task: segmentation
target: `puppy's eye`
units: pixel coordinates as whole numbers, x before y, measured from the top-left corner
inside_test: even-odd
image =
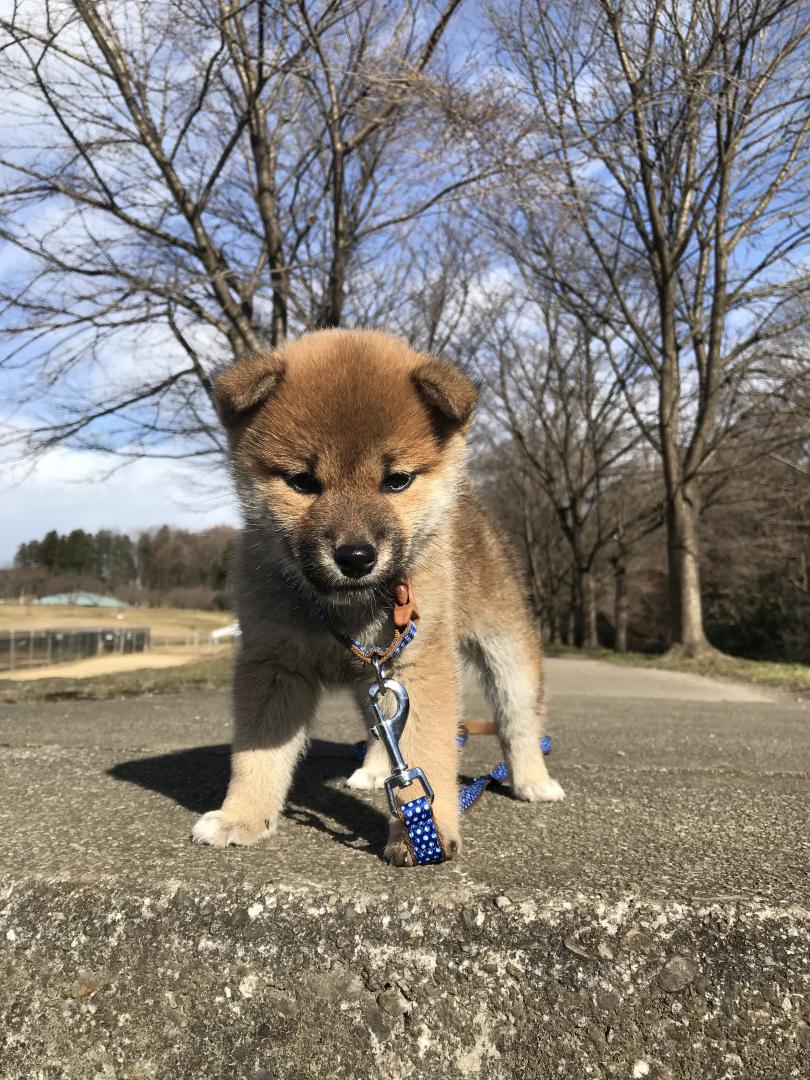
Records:
[[[285,483],[293,490],[299,493],[309,495],[319,495],[322,491],[322,486],[314,477],[307,473],[298,473],[284,476]]]
[[[393,493],[401,492],[410,487],[415,478],[415,474],[403,472],[397,472],[388,475],[383,479],[381,487],[384,492]]]

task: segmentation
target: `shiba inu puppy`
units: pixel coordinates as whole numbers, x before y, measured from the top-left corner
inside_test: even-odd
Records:
[[[562,787],[549,777],[539,746],[544,709],[541,650],[506,542],[477,503],[465,466],[465,439],[477,397],[477,387],[450,362],[417,353],[396,338],[374,331],[325,330],[307,334],[276,349],[244,357],[220,373],[215,384],[218,407],[229,437],[233,473],[245,520],[234,562],[235,600],[242,633],[234,680],[235,719],[230,784],[222,809],[203,814],[192,831],[196,841],[217,846],[253,844],[274,832],[323,687],[349,685],[366,708],[373,671],[334,638],[307,597],[316,596],[328,618],[356,641],[387,644],[393,636],[394,587],[407,580],[420,611],[419,633],[393,664],[390,674],[405,684],[410,696],[410,715],[401,744],[406,761],[425,770],[435,792],[434,817],[448,856],[460,849],[456,735],[461,718],[462,660],[469,657],[482,673],[515,796],[528,802],[563,799]],[[379,788],[389,770],[383,748],[375,743],[347,785],[356,788]],[[401,866],[412,860],[398,821],[393,819],[385,858]],[[301,596],[281,580],[286,570],[304,582]],[[405,790],[405,801],[423,792]]]

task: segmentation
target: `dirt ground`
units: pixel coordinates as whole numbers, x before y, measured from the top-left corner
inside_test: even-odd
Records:
[[[0,676],[4,681],[23,682],[45,679],[81,679],[124,672],[171,668],[193,663],[199,663],[228,655],[232,651],[229,645],[191,650],[175,650],[156,653],[151,651],[131,654],[113,654],[46,666],[24,669],[12,672],[3,672]]]
[[[153,638],[175,638],[189,636],[199,631],[201,640],[206,641],[211,631],[229,624],[233,618],[229,612],[176,609],[170,608],[114,608],[81,606],[0,604],[0,630],[21,630],[98,628],[149,627]]]
[[[2,678],[9,681],[27,681],[51,678],[85,678],[119,672],[179,666],[200,659],[200,651],[191,652],[115,654],[90,658],[58,664],[3,673]]]

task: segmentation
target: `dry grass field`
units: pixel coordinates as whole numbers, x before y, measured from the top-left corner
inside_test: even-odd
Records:
[[[0,604],[0,630],[29,630],[94,628],[149,627],[153,639],[170,638],[176,639],[189,637],[198,632],[200,641],[207,641],[211,631],[229,624],[234,618],[229,612],[159,608],[113,608],[76,606]]]
[[[0,703],[47,700],[103,700],[222,689],[230,685],[234,650],[227,648],[213,650],[191,661],[167,666],[119,670],[101,674],[77,676],[63,670],[71,664],[52,668],[50,676],[21,679],[10,679],[7,673],[0,672]],[[141,658],[148,658],[151,654],[141,654]],[[167,659],[166,654],[160,654],[160,659]]]
[[[77,606],[0,604],[0,631],[26,632],[48,630],[150,628],[151,646],[146,652],[105,654],[44,666],[24,665],[13,671],[0,671],[0,679],[12,683],[28,683],[43,680],[82,680],[127,673],[135,680],[148,669],[178,667],[231,652],[229,645],[215,647],[210,644],[210,631],[230,624],[234,618],[227,612],[162,608],[114,608]]]

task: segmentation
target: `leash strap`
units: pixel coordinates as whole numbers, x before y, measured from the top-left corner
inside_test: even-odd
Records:
[[[398,816],[402,824],[406,843],[414,859],[416,866],[443,862],[446,858],[446,853],[438,834],[430,801],[425,795],[402,805],[399,810]]]
[[[402,824],[406,842],[416,865],[440,863],[446,859],[446,854],[437,831],[430,800],[424,795],[401,806],[398,815]],[[491,782],[503,783],[509,777],[505,762],[501,762],[489,772],[478,777],[459,789],[459,806],[462,813],[470,809]],[[552,740],[546,736],[539,742],[543,753],[549,754]],[[466,743],[467,733],[463,732],[456,739],[460,749]]]
[[[388,647],[366,646],[336,628],[316,595],[310,598],[312,606],[331,635],[361,661],[375,667],[380,682],[387,689],[396,689],[400,694],[400,702],[396,716],[388,721],[384,719],[375,702],[381,687],[375,684],[371,689],[373,708],[378,715],[378,724],[371,730],[385,742],[389,759],[396,760],[397,770],[385,783],[392,812],[401,822],[405,841],[416,865],[442,863],[447,856],[439,836],[431,806],[433,793],[422,769],[408,769],[398,749],[398,739],[407,716],[407,693],[401,685],[385,679],[382,665],[393,660],[415,638],[419,617],[410,583],[406,581],[394,586],[394,636]],[[476,778],[459,789],[459,804],[461,812],[467,811],[478,799],[491,782],[502,783],[508,776],[506,764],[502,761],[491,771]],[[416,779],[420,780],[427,794],[399,805],[393,793],[395,787],[409,786]],[[302,581],[286,569],[281,575],[282,581],[304,600]],[[463,728],[456,740],[459,749],[464,747],[469,733]],[[544,754],[550,753],[551,741],[546,735],[539,744]],[[362,762],[367,751],[365,742],[356,744],[356,752]]]
[[[458,795],[460,811],[464,813],[476,803],[491,782],[504,783],[508,778],[508,771],[505,762],[501,762],[491,770],[475,778],[467,784],[460,786]],[[433,833],[437,834],[429,801],[423,797],[403,805],[400,815],[405,832],[409,833],[409,820],[405,813],[406,807],[414,807],[412,818],[414,822],[414,827],[425,828],[425,820],[429,816]],[[355,755],[360,762],[364,761],[367,751],[367,745],[364,740],[355,744]],[[469,733],[463,727],[456,738],[456,745],[460,751],[468,741]],[[422,833],[417,833],[415,844],[412,836],[409,844],[416,860],[421,865],[417,852],[421,843]],[[540,741],[540,749],[545,756],[551,753],[551,736],[544,736]],[[443,861],[436,858],[424,858],[424,862]]]
[[[501,762],[490,771],[475,778],[468,784],[459,788],[459,805],[462,813],[470,809],[480,797],[491,782],[504,783],[508,777],[508,772],[505,762]],[[551,750],[551,740],[549,736],[544,736],[540,741],[540,747],[543,754],[548,755]],[[466,737],[461,745],[466,741]]]

